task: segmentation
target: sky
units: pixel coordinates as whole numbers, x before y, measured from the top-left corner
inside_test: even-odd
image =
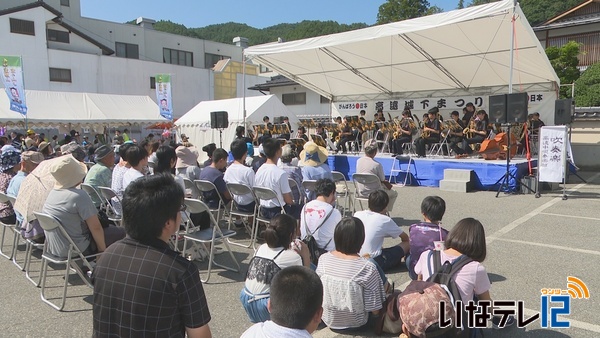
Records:
[[[375,23],[379,6],[386,0],[259,0],[255,1],[227,0],[212,1],[208,0],[173,0],[169,1],[149,0],[81,0],[81,11],[83,16],[110,21],[119,22],[129,21],[141,16],[156,20],[169,20],[173,22],[182,24],[190,28],[203,27],[208,25],[231,22],[244,23],[256,28],[263,28],[282,23],[294,23],[306,20],[331,20],[346,24],[357,23],[365,23],[370,26]],[[448,11],[456,8],[458,0],[428,0],[431,6],[437,6]]]

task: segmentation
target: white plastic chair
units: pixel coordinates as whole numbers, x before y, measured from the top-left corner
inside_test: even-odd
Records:
[[[253,191],[259,203],[258,204],[257,214],[255,218],[256,219],[255,232],[254,236],[257,237],[259,227],[259,223],[262,223],[268,226],[270,222],[270,218],[265,218],[267,217],[262,216],[262,211],[263,207],[260,202],[274,199],[278,200],[282,214],[285,214],[285,209],[282,207],[285,205],[283,201],[281,201],[276,193],[272,189],[264,187],[257,187],[253,187]]]
[[[189,220],[189,213],[196,213],[207,212],[210,216],[211,224],[208,229],[201,230],[190,220],[186,223],[186,227],[182,254],[185,257],[188,241],[199,243],[208,251],[205,244],[210,243],[208,269],[206,279],[201,279],[204,283],[208,282],[210,278],[213,264],[224,269],[235,272],[240,272],[240,267],[231,250],[226,239],[236,235],[236,232],[228,229],[224,231],[220,228],[209,208],[205,203],[198,199],[185,199],[186,210]],[[222,242],[225,246],[237,268],[230,267],[216,262],[214,258],[215,245]]]
[[[332,171],[333,180],[336,184],[336,196],[339,202],[339,197],[345,200],[344,206],[340,208],[343,216],[347,215],[346,214],[346,208],[348,211],[352,210],[352,206],[353,204],[351,198],[352,193],[350,190],[345,177],[341,172],[336,171]],[[336,203],[339,206],[341,206],[340,203]]]
[[[400,186],[406,186],[407,182],[412,185],[411,164],[412,166],[413,162],[412,156],[410,156],[408,158],[407,168],[405,170],[401,169],[401,163],[397,157],[394,158],[390,172],[389,181],[391,183],[397,183],[397,174],[404,173],[405,175],[403,184]]]
[[[306,202],[309,202],[317,197],[315,195],[316,187],[316,180],[303,180],[302,185],[305,191],[306,197]]]

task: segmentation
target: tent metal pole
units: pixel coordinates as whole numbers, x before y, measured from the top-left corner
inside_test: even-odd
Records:
[[[515,24],[516,18],[515,13],[515,9],[517,5],[517,0],[514,0],[513,4],[513,8],[511,22],[511,35],[510,50],[509,79],[509,87],[508,91],[510,95],[511,94],[513,93],[513,78],[514,56],[514,46]]]
[[[247,119],[246,112],[246,85],[245,81],[246,75],[246,59],[244,51],[242,51],[242,62],[243,68],[242,79],[242,83],[243,89],[242,87],[243,99],[243,124],[246,136],[249,134],[248,127],[246,123],[246,117]]]

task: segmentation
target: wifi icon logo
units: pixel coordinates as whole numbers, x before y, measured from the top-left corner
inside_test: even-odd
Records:
[[[576,299],[588,299],[590,296],[589,290],[586,284],[580,279],[576,277],[572,276],[568,276],[567,281],[567,291],[571,298]]]

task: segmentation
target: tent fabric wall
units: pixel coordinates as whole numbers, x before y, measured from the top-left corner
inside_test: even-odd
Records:
[[[210,128],[210,112],[215,111],[228,111],[228,117],[229,127],[222,130],[222,145],[224,149],[228,150],[231,143],[235,137],[235,131],[236,127],[244,124],[243,113],[244,98],[235,98],[231,99],[206,101],[201,102],[177,120],[175,124],[178,128],[180,134],[184,134],[189,138],[191,143],[196,146],[200,151],[205,144],[214,143],[220,148],[220,139],[219,130]],[[299,120],[275,95],[264,95],[266,96],[246,97],[246,127],[261,124],[264,116],[269,116],[272,122],[275,117],[287,115],[294,131],[297,129]],[[201,152],[200,161],[207,159],[206,154]]]
[[[168,121],[159,114],[159,107],[149,96],[120,95],[89,93],[43,91],[26,90],[26,101],[28,108],[27,118],[29,127],[49,127],[58,128],[64,125],[87,127],[98,129],[108,125],[113,126],[122,126],[138,124],[148,124]],[[0,122],[6,125],[24,127],[26,118],[19,113],[9,110],[9,98],[5,95],[0,95]]]
[[[347,32],[283,43],[272,43],[250,47],[243,52],[256,62],[260,63],[312,90],[335,101],[390,99],[396,97],[456,96],[472,94],[489,94],[492,87],[496,93],[508,92],[513,0],[504,0],[483,5]],[[544,51],[518,4],[514,9],[516,17],[515,23],[514,79],[515,90],[530,91],[555,91],[559,80]]]

